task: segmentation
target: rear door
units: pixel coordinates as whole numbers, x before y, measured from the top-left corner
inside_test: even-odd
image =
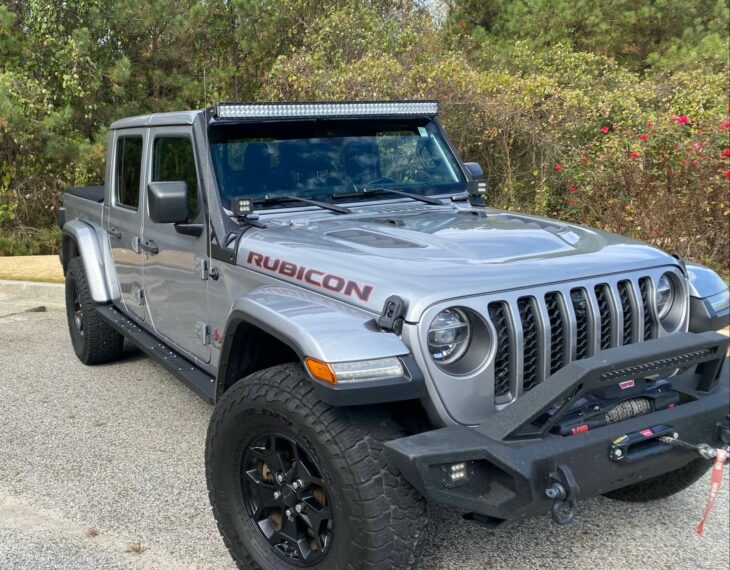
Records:
[[[144,180],[144,146],[146,133],[146,129],[123,129],[116,132],[114,139],[114,152],[111,182],[112,186],[108,226],[108,235],[118,280],[120,286],[122,303],[127,312],[144,321],[145,315],[145,299],[143,285],[141,258],[139,251],[139,239],[142,229],[143,194],[142,187]]]
[[[154,127],[150,132],[146,185],[152,182],[185,181],[189,189],[188,224],[160,224],[153,222],[145,211],[143,243],[153,242],[157,247],[157,254],[144,253],[144,282],[148,303],[149,316],[156,331],[173,345],[193,355],[203,362],[210,361],[207,288],[208,246],[208,232],[193,142],[192,128],[188,126]]]

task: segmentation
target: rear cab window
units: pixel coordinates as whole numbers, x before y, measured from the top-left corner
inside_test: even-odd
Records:
[[[143,138],[139,135],[122,136],[117,139],[115,166],[115,204],[137,211],[139,204],[140,182],[141,176],[143,152]]]

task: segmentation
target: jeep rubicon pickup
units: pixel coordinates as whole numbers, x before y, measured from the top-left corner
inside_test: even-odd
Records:
[[[426,527],[426,502],[440,503],[492,528],[537,513],[551,511],[556,522],[570,523],[582,498],[600,495],[639,503],[672,495],[698,480],[730,443],[727,339],[716,331],[728,324],[728,287],[716,273],[640,242],[568,223],[489,208],[486,177],[477,163],[464,163],[439,124],[437,102],[416,101],[328,103],[222,103],[201,111],[154,114],[120,120],[110,125],[105,187],[69,188],[59,212],[69,331],[75,354],[88,365],[118,360],[126,338],[214,406],[204,453],[209,497],[225,544],[241,568],[403,569],[415,566]]]

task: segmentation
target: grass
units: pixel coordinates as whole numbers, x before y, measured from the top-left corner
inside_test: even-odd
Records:
[[[40,282],[49,282],[62,283],[64,280],[63,272],[58,255],[38,255],[36,256],[22,256],[0,257],[0,279],[29,281]]]

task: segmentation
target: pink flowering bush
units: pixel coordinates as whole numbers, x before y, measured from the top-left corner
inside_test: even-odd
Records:
[[[730,130],[730,120],[694,119],[692,115],[674,114],[648,121],[640,128],[614,125],[610,135],[597,128],[595,138],[581,148],[574,149],[569,158],[563,160],[563,183],[562,204],[556,207],[569,219],[647,241],[686,258],[711,262],[727,276],[729,243],[728,224],[730,217],[730,151],[727,147]]]

